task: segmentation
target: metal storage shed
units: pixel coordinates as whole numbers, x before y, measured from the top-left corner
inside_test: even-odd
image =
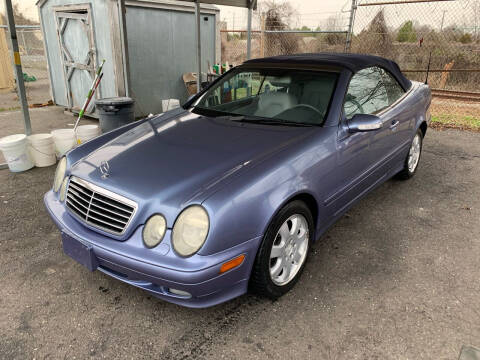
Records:
[[[37,2],[45,44],[52,94],[55,103],[72,111],[79,111],[87,94],[96,70],[102,59],[106,60],[102,82],[96,97],[132,96],[136,101],[136,112],[138,116],[161,111],[161,99],[178,98],[183,101],[187,96],[182,78],[182,73],[196,71],[197,61],[195,54],[198,46],[195,36],[197,32],[196,19],[200,18],[201,50],[201,68],[204,73],[207,69],[207,61],[213,64],[220,60],[219,11],[214,5],[201,4],[200,17],[193,17],[197,5],[189,1],[154,0],[41,0]]]

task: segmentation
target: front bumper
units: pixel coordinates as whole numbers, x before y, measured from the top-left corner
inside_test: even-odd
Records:
[[[98,262],[98,270],[119,280],[143,289],[156,296],[170,302],[189,307],[203,308],[215,305],[229,300],[245,293],[248,288],[248,281],[261,237],[254,238],[222,252],[208,256],[194,255],[188,258],[181,258],[174,254],[170,244],[171,232],[168,230],[162,243],[153,249],[148,249],[143,245],[142,236],[143,226],[139,226],[127,240],[123,241],[115,240],[87,228],[67,212],[64,204],[59,201],[53,192],[49,191],[44,197],[46,207],[55,223],[61,231],[76,239],[92,247]],[[245,254],[245,259],[240,266],[223,274],[219,272],[221,264],[241,254]],[[171,288],[188,292],[192,297],[178,295],[170,292]]]

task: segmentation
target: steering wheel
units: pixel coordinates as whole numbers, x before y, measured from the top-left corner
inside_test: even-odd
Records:
[[[312,110],[319,114],[321,116],[323,116],[323,114],[316,108],[310,105],[306,104],[298,104],[286,110],[290,111],[293,110],[297,108],[301,108],[301,107],[305,108],[309,110]]]

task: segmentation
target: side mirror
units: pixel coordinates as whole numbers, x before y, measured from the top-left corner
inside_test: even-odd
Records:
[[[367,114],[356,114],[349,120],[347,122],[349,132],[353,133],[357,132],[361,132],[377,130],[381,128],[383,124],[381,120],[378,116]]]

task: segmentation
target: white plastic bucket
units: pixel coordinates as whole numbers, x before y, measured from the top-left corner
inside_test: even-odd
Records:
[[[75,133],[73,129],[59,129],[51,131],[54,141],[55,151],[57,158],[60,159],[66,152],[75,147],[76,143],[76,137]]]
[[[28,136],[29,148],[31,156],[35,166],[40,167],[45,167],[54,165],[56,162],[55,149],[53,137],[51,134],[36,134]]]
[[[10,171],[15,172],[19,172],[31,169],[34,165],[31,159],[28,149],[27,136],[23,134],[15,134],[0,139],[0,148],[8,164]]]
[[[77,140],[77,144],[82,144],[94,138],[99,135],[100,135],[100,130],[99,126],[95,125],[83,125],[77,127],[76,134]]]

